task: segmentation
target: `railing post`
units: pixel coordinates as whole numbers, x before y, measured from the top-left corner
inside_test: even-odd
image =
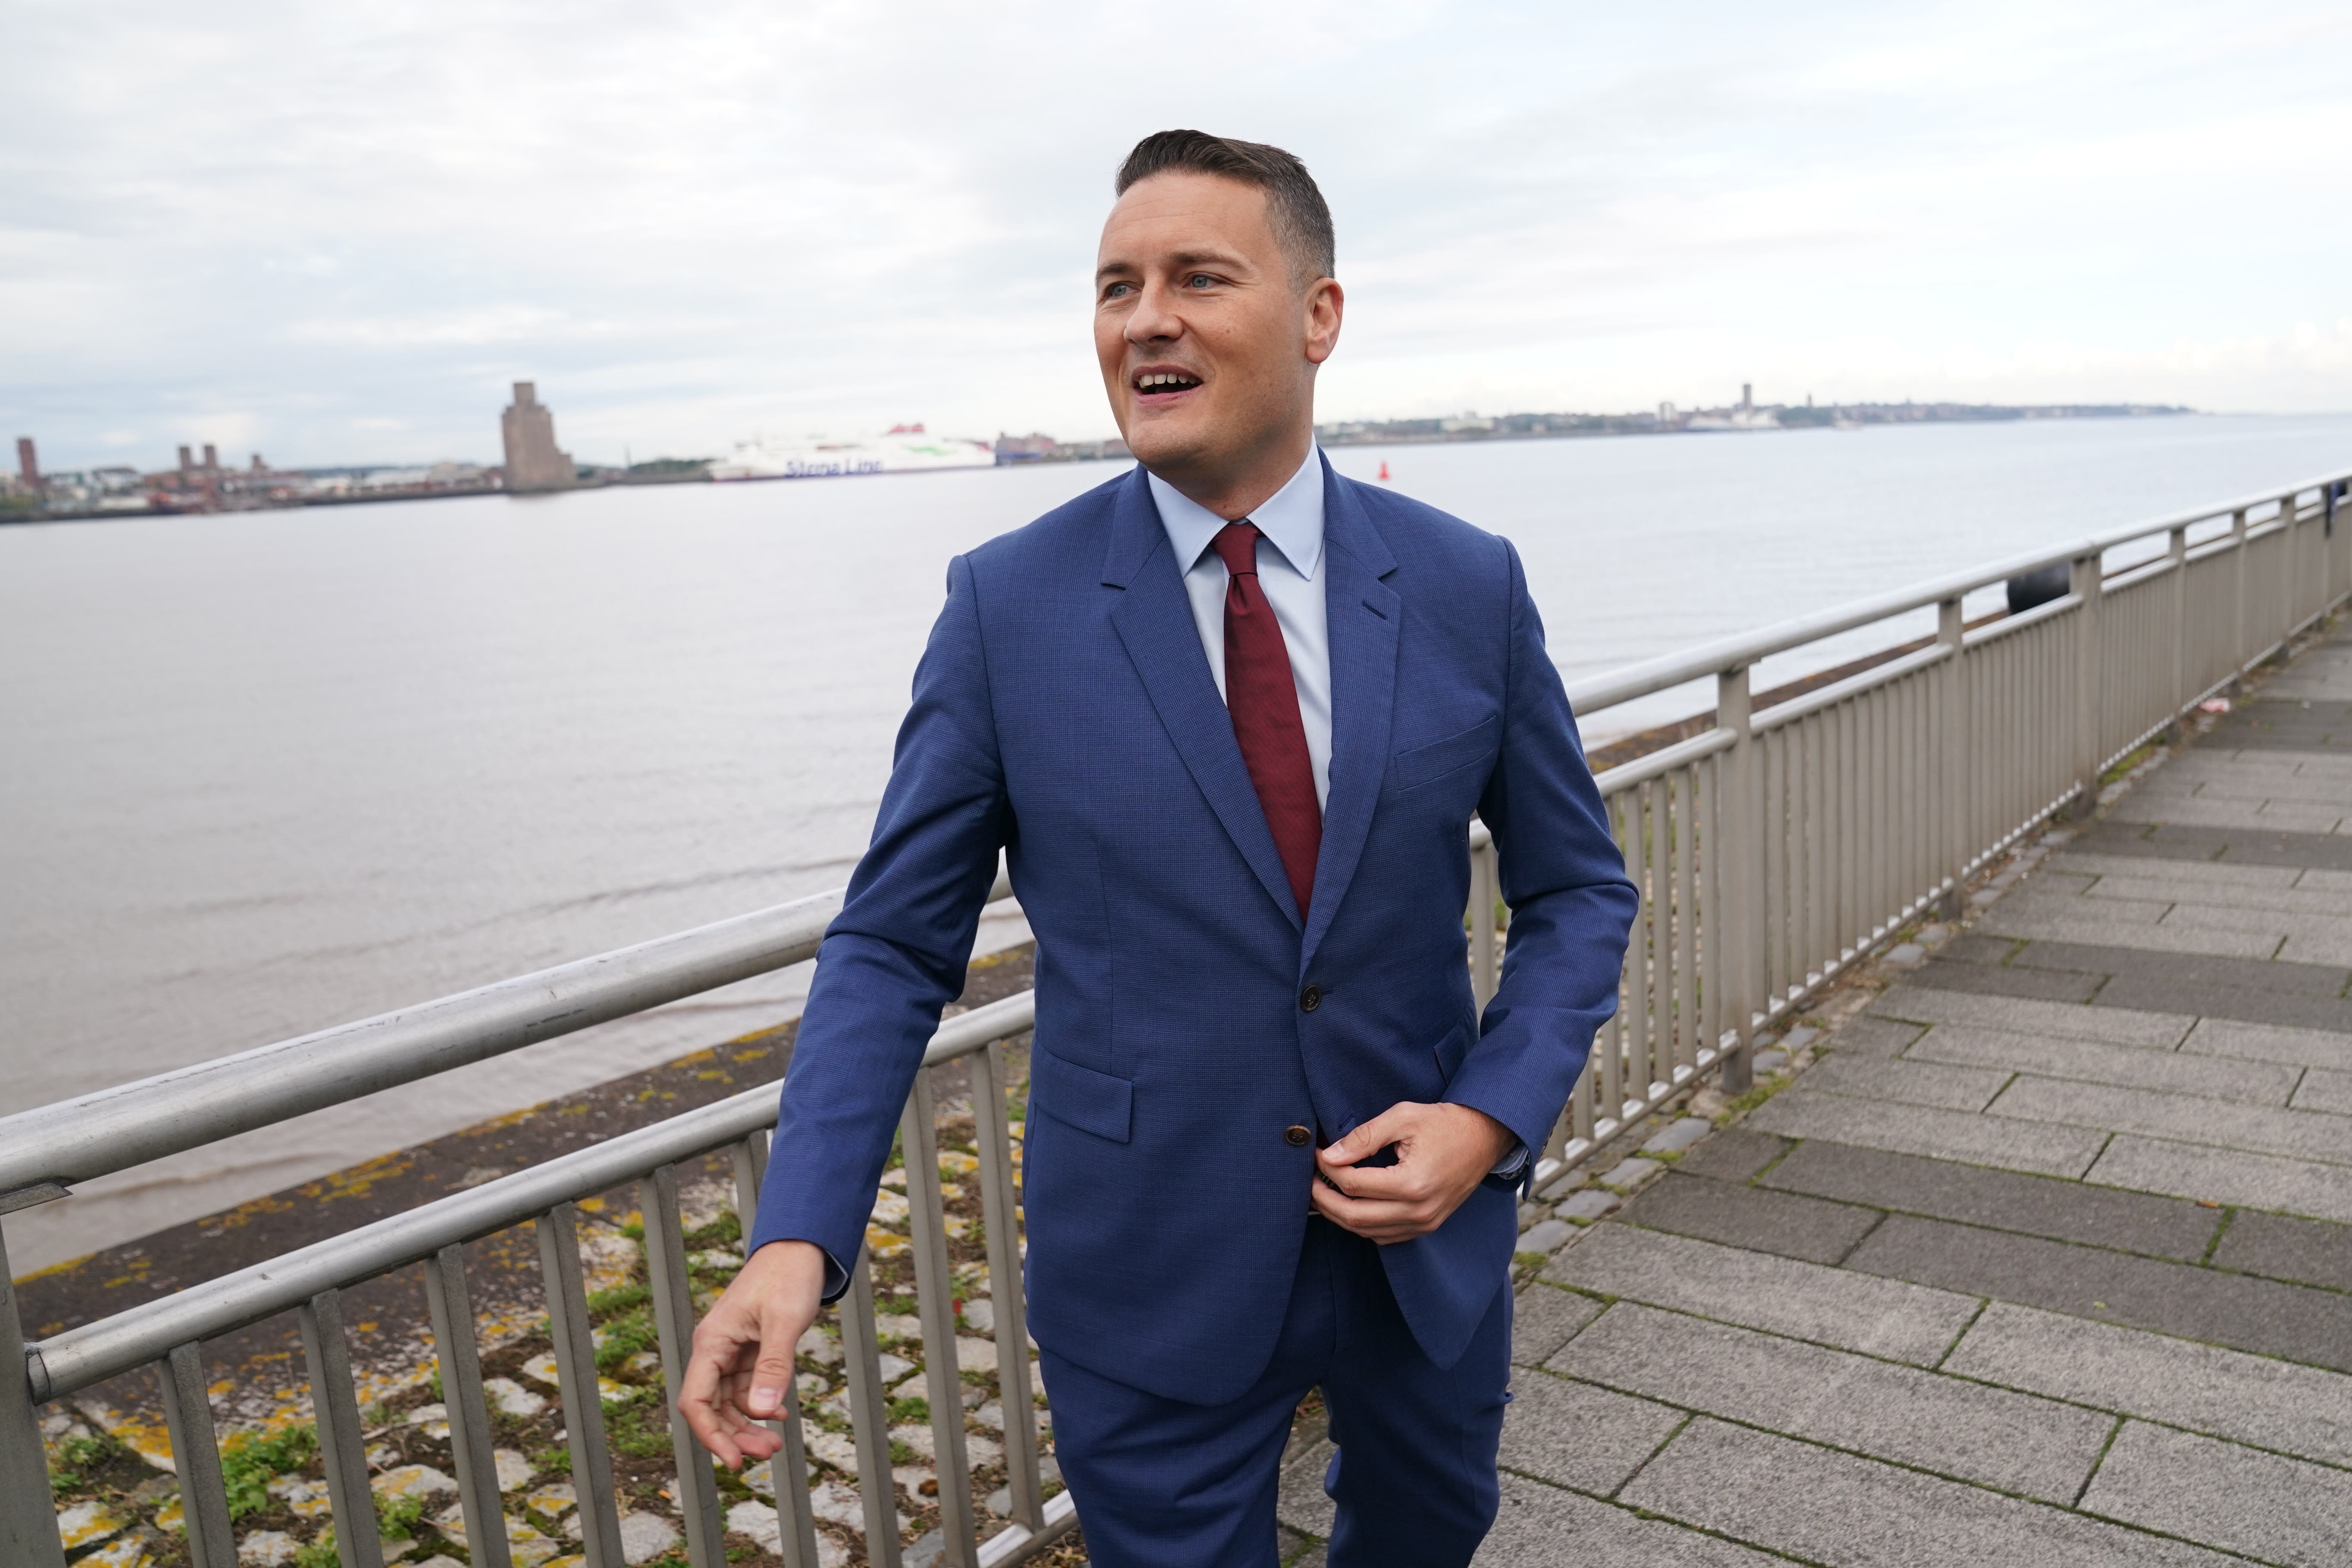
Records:
[[[1758,800],[1759,780],[1754,754],[1749,668],[1741,666],[1718,673],[1716,724],[1735,736],[1724,770],[1728,797],[1717,814],[1724,919],[1714,933],[1724,945],[1723,973],[1727,982],[1726,1017],[1736,1038],[1720,1061],[1719,1080],[1725,1092],[1744,1093],[1752,1084],[1751,1052],[1756,1014],[1761,1000],[1764,942],[1761,815]]]
[[[2095,809],[2104,754],[2102,693],[2102,639],[2103,561],[2100,552],[2075,557],[2070,571],[2070,591],[2080,600],[2075,613],[2075,695],[2074,706],[2076,792],[2066,815],[2075,817],[2086,816]]]
[[[48,1479],[47,1457],[34,1405],[26,1348],[5,1253],[5,1237],[0,1237],[0,1563],[29,1568],[64,1568],[66,1559],[55,1522],[55,1507]]]
[[[1969,703],[1965,664],[1963,601],[1958,596],[1938,602],[1937,642],[1948,650],[1941,684],[1943,720],[1940,729],[1936,795],[1940,801],[1945,832],[1941,857],[1949,883],[1937,901],[1937,914],[1946,921],[1957,921],[1963,912],[1964,879],[1970,854],[1968,732]]]
[[[2233,696],[2240,689],[2240,679],[2248,663],[2248,542],[2247,508],[2238,508],[2232,513],[2231,537],[2233,548],[2233,619],[2232,664],[2229,689]]]
[[[2299,492],[2283,496],[2280,502],[2281,537],[2281,563],[2279,590],[2281,618],[2278,640],[2278,658],[2283,663],[2297,620],[2295,604],[2297,577]]]
[[[2191,699],[2189,651],[2190,637],[2189,612],[2187,542],[2188,529],[2186,524],[2169,530],[2167,558],[2171,565],[2172,591],[2171,618],[2173,629],[2171,704],[2173,722],[2169,734],[2176,740],[2180,734],[2179,724]]]
[[[1497,851],[1490,835],[1486,844],[1474,851],[1471,858],[1470,931],[1472,974],[1475,1002],[1481,1012],[1493,996],[1498,983],[1498,967],[1496,907],[1498,898]]]

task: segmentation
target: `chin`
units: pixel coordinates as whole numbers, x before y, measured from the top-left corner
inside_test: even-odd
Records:
[[[1211,456],[1213,445],[1203,431],[1192,427],[1192,421],[1134,420],[1124,437],[1131,453],[1147,467],[1189,467]]]

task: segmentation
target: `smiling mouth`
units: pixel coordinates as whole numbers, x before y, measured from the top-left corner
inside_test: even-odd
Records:
[[[1167,399],[1196,388],[1202,384],[1201,378],[1183,371],[1150,371],[1131,377],[1131,386],[1139,398],[1148,403]]]

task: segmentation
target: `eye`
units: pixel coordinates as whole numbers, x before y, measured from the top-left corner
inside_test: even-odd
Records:
[[[1133,283],[1121,281],[1108,284],[1103,291],[1103,297],[1107,300],[1121,298],[1134,290]]]
[[[1215,285],[1216,279],[1211,275],[1197,272],[1188,276],[1185,279],[1186,287],[1198,289],[1211,288]]]

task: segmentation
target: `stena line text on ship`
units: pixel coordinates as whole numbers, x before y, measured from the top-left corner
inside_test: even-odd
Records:
[[[921,424],[898,426],[879,436],[857,437],[808,437],[796,439],[757,438],[738,444],[730,457],[712,465],[709,477],[717,481],[859,476],[991,467],[997,461],[992,447],[987,443],[961,438],[929,436]]]

